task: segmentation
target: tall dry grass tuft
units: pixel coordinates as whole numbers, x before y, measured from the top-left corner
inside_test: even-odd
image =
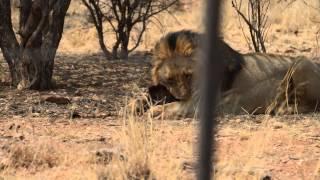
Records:
[[[8,157],[4,163],[2,163],[3,169],[19,169],[21,168],[31,170],[31,171],[36,170],[51,168],[58,166],[62,160],[62,158],[61,154],[57,148],[57,146],[54,146],[47,143],[42,143],[40,144],[36,143],[34,145],[32,144],[25,145],[27,144],[13,146],[8,149]]]
[[[315,177],[315,179],[320,178],[320,161],[318,161],[318,162],[315,169],[314,173]]]
[[[277,94],[273,101],[269,106],[267,109],[267,114],[269,114],[273,113],[276,115],[290,114],[291,113],[295,114],[299,114],[299,110],[303,111],[303,109],[298,109],[299,99],[298,97],[303,97],[303,92],[299,89],[301,89],[307,84],[305,83],[296,84],[293,88],[292,85],[292,78],[297,69],[298,65],[301,61],[296,61],[288,71],[279,86]],[[315,107],[315,111],[316,109],[318,107]]]
[[[119,133],[118,136],[119,145],[121,146],[121,156],[115,156],[105,168],[98,173],[98,179],[153,179],[153,174],[151,170],[150,163],[150,157],[153,151],[149,141],[150,141],[150,129],[142,122],[138,122],[133,120],[129,120]]]
[[[130,97],[125,97],[124,102],[125,106],[121,108],[118,112],[119,117],[125,121],[131,119],[137,120],[135,119],[137,119],[144,114],[145,114],[145,111],[147,108],[152,106],[152,103],[150,99],[148,94],[145,89],[142,89],[135,83],[127,85],[131,88]]]
[[[133,179],[148,179],[152,177],[152,174],[150,166],[150,157],[153,151],[152,138],[152,123],[145,122],[141,121],[137,121],[137,119],[133,116],[125,121],[124,120],[124,125],[122,131],[122,144],[126,146],[125,153],[128,158],[126,166],[126,174],[128,178]]]
[[[192,148],[185,148],[185,144],[173,146],[172,142],[176,140],[168,140],[167,137],[166,131],[170,131],[171,128],[167,124],[160,120],[156,120],[151,117],[149,112],[141,116],[137,115],[135,111],[131,110],[132,106],[126,106],[126,109],[122,110],[122,122],[121,130],[114,134],[117,150],[112,152],[118,155],[115,155],[104,168],[98,171],[98,179],[174,179],[178,179],[183,176],[182,159],[176,160],[176,154],[180,154],[179,150],[180,148],[192,151]],[[144,101],[152,107],[152,104],[147,97]],[[192,131],[188,128],[188,133]]]
[[[154,148],[152,141],[153,136],[152,135],[153,130],[152,125],[153,124],[146,121],[142,121],[138,117],[136,113],[132,109],[138,104],[132,104],[125,107],[127,108],[122,110],[121,114],[123,118],[123,125],[120,131],[115,135],[119,146],[118,151],[121,151],[121,155],[113,157],[110,162],[103,170],[98,173],[98,179],[154,179],[152,171],[150,165],[150,158],[152,155]]]

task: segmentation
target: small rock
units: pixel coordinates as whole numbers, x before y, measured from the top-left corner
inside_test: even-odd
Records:
[[[270,175],[266,175],[262,177],[261,176],[261,180],[271,180],[272,179]]]
[[[81,96],[83,94],[79,91],[81,90],[76,90],[74,95],[79,96]]]
[[[11,130],[15,127],[15,124],[14,123],[10,124],[10,125],[8,129]]]
[[[290,155],[289,159],[292,160],[300,160],[300,158],[298,157],[291,157]]]
[[[69,99],[68,98],[56,95],[46,95],[41,97],[41,102],[48,102],[57,104],[62,105],[69,104],[71,103]]]
[[[188,161],[186,161],[182,163],[182,169],[185,170],[194,170],[198,168],[198,167],[197,163]]]
[[[279,129],[283,128],[283,126],[279,124],[277,124],[273,126],[273,129]]]
[[[72,98],[72,101],[78,102],[79,101],[84,97],[78,96],[76,96]]]
[[[104,137],[99,137],[101,138],[96,139],[101,142],[105,142],[106,140],[106,138]]]
[[[241,139],[239,140],[244,141],[249,140],[249,137],[247,136],[243,136],[239,138]]]
[[[286,49],[284,53],[294,53],[295,51],[291,49],[287,49],[287,51]]]
[[[302,51],[300,52],[311,52],[312,49],[310,48],[305,48],[300,50]]]
[[[100,101],[102,99],[97,95],[96,94],[92,96],[92,100],[96,101]]]
[[[71,111],[69,118],[71,119],[75,119],[83,117],[82,116],[79,112],[75,111],[74,111],[72,113]]]
[[[32,113],[32,115],[31,113],[32,117],[40,117],[41,114],[39,113]]]
[[[26,138],[22,135],[18,135],[17,138],[21,141],[22,141]]]

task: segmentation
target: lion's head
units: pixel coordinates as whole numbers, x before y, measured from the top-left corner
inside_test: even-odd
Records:
[[[154,85],[162,85],[166,87],[174,97],[180,100],[185,100],[189,98],[192,94],[192,81],[196,64],[195,57],[196,51],[199,46],[200,38],[200,34],[190,31],[184,30],[176,32],[167,34],[165,37],[161,38],[159,42],[156,45],[153,51],[153,57],[152,80]]]
[[[192,81],[194,74],[194,67],[196,64],[195,62],[190,60],[183,57],[177,57],[176,59],[168,61],[166,61],[160,65],[154,73],[154,77],[156,78],[156,83],[165,86],[176,99],[180,100],[184,100],[189,98],[192,94]]]
[[[153,56],[152,80],[154,85],[162,85],[166,87],[174,97],[180,100],[186,100],[191,97],[194,89],[197,89],[197,85],[195,80],[196,72],[200,57],[202,52],[200,49],[200,42],[203,35],[198,33],[186,30],[182,30],[168,34],[159,40],[153,51]],[[224,64],[224,72],[222,90],[226,91],[230,89],[235,76],[241,69],[243,62],[241,54],[232,49],[232,48],[221,39],[219,42],[218,49],[221,59],[220,59]]]

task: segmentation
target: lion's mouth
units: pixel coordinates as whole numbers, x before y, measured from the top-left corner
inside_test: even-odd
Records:
[[[148,92],[151,99],[153,103],[162,104],[170,103],[173,102],[180,101],[180,99],[172,95],[172,93],[164,86],[159,84],[155,86],[151,86],[148,88]]]

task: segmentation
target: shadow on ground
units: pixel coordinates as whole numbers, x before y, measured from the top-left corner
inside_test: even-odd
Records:
[[[3,75],[0,87],[0,116],[5,117],[20,116],[43,117],[86,118],[102,118],[110,116],[116,116],[121,107],[123,107],[127,97],[130,97],[136,91],[143,90],[147,85],[149,80],[148,75],[150,67],[150,56],[143,53],[137,53],[126,60],[113,60],[109,61],[105,59],[103,55],[99,54],[87,55],[73,55],[59,54],[56,58],[54,72],[54,80],[56,84],[56,88],[49,91],[18,91],[9,85],[8,77],[8,72]],[[56,96],[69,99],[68,103],[55,103],[43,101],[43,97]],[[2,59],[3,66],[6,65]]]

